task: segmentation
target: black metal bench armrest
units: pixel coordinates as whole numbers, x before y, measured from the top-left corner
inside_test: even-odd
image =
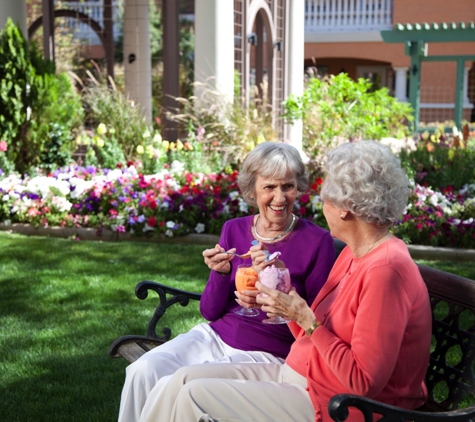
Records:
[[[340,394],[332,397],[328,406],[329,415],[334,421],[341,422],[345,421],[348,417],[350,407],[355,407],[363,414],[366,422],[373,422],[373,415],[382,419],[376,419],[381,422],[402,422],[406,421],[421,422],[435,422],[439,421],[456,422],[466,422],[475,417],[475,405],[462,409],[443,412],[430,412],[404,409],[386,404],[367,398],[356,395],[346,394]]]
[[[178,302],[183,307],[188,305],[190,300],[200,300],[202,294],[195,293],[173,288],[153,281],[149,281],[145,280],[138,283],[135,289],[135,293],[138,298],[142,300],[146,299],[148,296],[148,291],[151,290],[158,294],[160,301],[154,312],[147,329],[147,336],[152,339],[163,339],[156,334],[156,326],[159,320],[165,313],[168,308]],[[169,333],[165,341],[169,340],[171,332],[168,328],[166,328]],[[167,299],[167,295],[171,295],[171,297]]]
[[[201,294],[177,289],[152,281],[145,280],[138,283],[135,288],[135,293],[138,299],[145,300],[148,296],[148,290],[156,292],[159,298],[159,303],[156,307],[148,324],[146,336],[130,335],[120,337],[111,345],[108,352],[111,357],[120,357],[119,348],[125,344],[136,342],[141,344],[146,349],[153,345],[159,345],[169,340],[171,336],[171,328],[165,327],[161,330],[163,335],[159,336],[156,331],[156,327],[158,322],[169,307],[177,303],[184,307],[188,305],[191,300],[201,300]]]

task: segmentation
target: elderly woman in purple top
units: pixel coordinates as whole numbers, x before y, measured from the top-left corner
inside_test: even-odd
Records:
[[[250,205],[257,207],[259,211],[256,215],[233,219],[224,224],[218,244],[214,248],[203,250],[204,263],[211,269],[209,278],[200,302],[200,309],[204,318],[211,323],[201,323],[189,331],[148,352],[126,369],[126,378],[122,393],[119,417],[119,422],[131,422],[145,419],[160,392],[166,384],[170,376],[180,367],[193,364],[231,362],[239,363],[256,362],[283,363],[293,341],[293,337],[286,324],[280,325],[263,324],[265,312],[253,317],[240,316],[234,312],[242,306],[249,308],[257,307],[256,300],[257,291],[236,292],[234,278],[238,265],[245,263],[251,265],[251,259],[243,259],[226,252],[235,251],[242,253],[250,251],[254,268],[258,271],[268,265],[276,264],[278,257],[266,262],[263,257],[278,251],[290,272],[292,283],[298,293],[310,305],[325,282],[335,259],[333,240],[329,232],[306,220],[297,218],[292,212],[297,196],[307,188],[308,180],[307,171],[298,151],[290,145],[280,142],[263,142],[252,150],[243,163],[238,180],[243,199]]]

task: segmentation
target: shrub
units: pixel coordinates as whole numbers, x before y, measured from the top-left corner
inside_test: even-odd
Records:
[[[90,85],[83,87],[83,99],[86,116],[86,125],[88,129],[97,128],[101,123],[106,124],[109,129],[113,129],[113,137],[109,138],[111,143],[117,144],[111,147],[113,150],[120,148],[126,160],[134,160],[137,146],[142,143],[142,135],[150,129],[145,119],[140,105],[129,100],[122,92],[117,89],[112,80],[109,80],[109,86],[105,83],[97,80],[89,71]],[[99,159],[99,164],[103,164]]]
[[[82,122],[82,108],[80,97],[74,92],[67,75],[54,76],[54,64],[43,59],[33,46],[28,45],[17,26],[9,19],[0,37],[0,138],[8,143],[7,158],[9,163],[13,163],[17,171],[22,173],[31,172],[40,165],[48,169],[67,164],[70,160],[74,145],[73,141],[75,132]]]
[[[243,99],[237,98],[232,102],[223,96],[220,92],[216,91],[205,84],[196,83],[194,87],[200,90],[199,102],[197,97],[193,96],[188,99],[180,98],[175,99],[181,104],[182,110],[177,110],[176,114],[168,113],[168,118],[179,123],[182,132],[187,133],[182,142],[190,141],[198,145],[198,149],[208,164],[208,168],[201,171],[220,171],[231,164],[234,168],[238,168],[246,155],[251,150],[260,142],[272,140],[277,140],[277,135],[272,126],[273,115],[269,105],[265,100],[258,99],[255,95],[246,108]]]
[[[427,131],[422,133],[416,149],[411,151],[403,149],[399,154],[402,164],[417,183],[441,190],[450,186],[458,191],[466,184],[475,184],[475,138],[470,132],[467,125],[461,134],[456,128],[448,134],[442,127],[431,134]]]
[[[388,90],[384,88],[371,92],[371,83],[367,80],[361,78],[355,82],[345,72],[338,75],[321,78],[309,78],[304,93],[301,97],[291,96],[284,103],[285,118],[291,122],[297,119],[303,119],[303,141],[304,151],[315,161],[318,168],[322,157],[329,149],[333,148],[338,140],[345,141],[349,140],[372,139],[379,140],[385,137],[401,138],[410,134],[406,123],[412,121],[411,108],[409,104],[400,102],[389,95]]]

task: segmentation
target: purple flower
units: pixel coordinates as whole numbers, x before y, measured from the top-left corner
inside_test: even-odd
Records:
[[[138,216],[137,221],[138,223],[142,223],[146,221],[146,217],[142,214],[143,215]]]

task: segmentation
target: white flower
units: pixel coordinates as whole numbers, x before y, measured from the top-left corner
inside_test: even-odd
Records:
[[[152,231],[155,229],[149,225],[147,224],[149,223],[146,223],[143,228],[143,232]]]
[[[3,224],[6,226],[8,226],[12,224],[11,220],[7,219],[8,220],[4,220]]]
[[[202,223],[198,223],[195,228],[195,232],[198,233],[203,233],[205,230],[205,225]]]
[[[119,169],[115,169],[110,171],[107,173],[107,180],[112,181],[118,180],[122,175],[122,171]]]
[[[171,173],[176,173],[180,174],[183,173],[185,166],[184,164],[177,160],[174,160],[171,165]]]
[[[230,191],[229,196],[230,200],[232,201],[239,197],[239,192],[235,191],[231,192]]]
[[[181,212],[185,209],[184,208],[183,204],[180,204],[179,208],[179,212]]]
[[[245,213],[248,212],[249,207],[247,203],[243,200],[240,197],[239,200],[239,209],[240,211]]]
[[[312,207],[312,211],[315,212],[317,209],[318,204],[320,204],[322,202],[319,195],[315,195],[311,200]]]
[[[10,196],[7,194],[5,194],[2,198],[3,201],[6,202],[10,199]]]
[[[173,233],[169,228],[167,231],[166,229],[165,235],[168,237],[173,237]]]
[[[167,221],[169,222],[166,222],[166,227],[170,229],[173,229],[175,226],[175,222],[171,221]]]
[[[72,203],[67,200],[66,198],[56,196],[52,198],[52,204],[61,212],[65,212],[69,211],[72,207]]]
[[[70,196],[72,199],[81,198],[84,194],[85,192],[89,190],[93,187],[95,182],[92,180],[88,181],[78,178],[75,177],[70,179],[70,183],[75,189],[70,192]]]
[[[27,182],[25,190],[36,194],[44,198],[59,194],[66,197],[70,192],[70,186],[68,182],[64,180],[59,180],[51,177],[41,176],[33,178]]]

